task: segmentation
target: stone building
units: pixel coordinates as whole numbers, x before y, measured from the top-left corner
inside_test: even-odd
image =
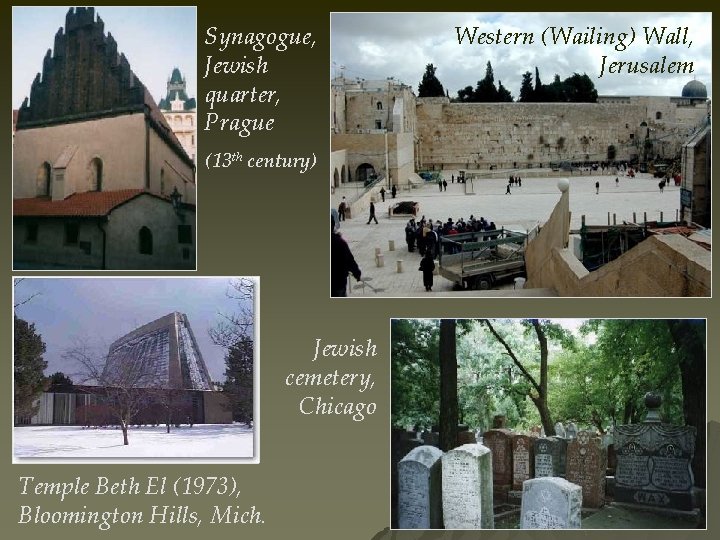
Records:
[[[195,99],[188,96],[186,89],[186,79],[182,75],[180,71],[176,66],[167,82],[167,95],[161,99],[158,105],[170,127],[194,163],[196,159],[197,104]]]
[[[195,269],[195,192],[194,165],[146,88],[133,72],[112,35],[104,33],[104,24],[93,8],[78,7],[68,10],[64,27],[56,32],[53,50],[48,49],[43,65],[18,113],[14,144],[13,166],[14,268],[21,269]]]
[[[391,79],[381,81],[349,80],[342,77],[333,79],[331,89],[331,159],[333,163],[331,174],[331,185],[335,187],[349,181],[364,181],[382,177],[386,179],[386,185],[403,185],[409,182],[417,167],[414,157],[416,153],[415,97],[410,87]]]
[[[351,81],[341,77],[333,79],[331,89],[331,126],[332,150],[331,185],[336,186],[345,181],[363,179],[363,169],[384,170],[384,161],[387,154],[393,183],[406,184],[412,176],[411,163],[416,169],[517,169],[558,167],[562,164],[608,161],[646,162],[677,158],[685,141],[706,126],[710,111],[705,86],[697,80],[689,82],[678,97],[634,96],[599,96],[596,103],[451,103],[448,97],[416,98],[410,88],[394,81]],[[392,140],[385,146],[383,132],[392,133]],[[388,101],[393,103],[393,115],[386,110]],[[341,173],[344,164],[348,173]]]

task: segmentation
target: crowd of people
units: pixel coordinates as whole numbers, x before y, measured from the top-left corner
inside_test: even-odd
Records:
[[[416,249],[422,257],[429,251],[433,259],[438,256],[442,237],[471,232],[493,231],[497,230],[495,223],[482,217],[476,219],[472,214],[467,221],[461,217],[455,222],[451,217],[444,223],[439,220],[426,219],[424,215],[419,221],[411,218],[407,223],[405,229],[405,235],[408,251],[413,253]]]

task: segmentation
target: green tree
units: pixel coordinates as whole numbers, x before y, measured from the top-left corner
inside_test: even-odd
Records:
[[[441,97],[445,96],[445,91],[442,84],[440,82],[435,73],[437,68],[431,63],[426,65],[426,69],[418,88],[418,97]]]
[[[38,407],[36,400],[48,386],[48,379],[43,375],[48,363],[42,358],[46,350],[46,346],[42,339],[41,335],[36,332],[35,325],[15,316],[14,321],[14,411],[16,418],[29,417],[37,413]]]
[[[474,94],[474,101],[479,102],[495,102],[499,101],[497,88],[495,87],[493,70],[490,61],[488,61],[486,67],[486,73],[484,78],[478,82]]]
[[[596,102],[598,94],[591,79],[585,74],[582,75],[575,73],[563,81],[564,92],[566,101],[573,102]]]
[[[533,102],[544,102],[546,98],[542,82],[541,82],[538,68],[536,65],[535,72],[535,85],[533,93]]]
[[[705,488],[706,426],[706,359],[707,353],[705,345],[706,339],[706,325],[705,320],[671,319],[666,321],[676,353],[681,376],[681,380],[683,399],[683,412],[685,423],[695,427],[697,431],[696,448],[695,457],[693,461],[693,469],[697,485]]]
[[[498,89],[497,93],[499,102],[513,102],[513,97],[509,90],[508,90],[503,86],[501,80],[498,83]]]
[[[457,446],[458,406],[457,378],[456,331],[456,319],[440,319],[440,326],[439,344],[440,374],[440,450],[449,451]]]
[[[225,375],[226,379],[223,385],[223,390],[230,400],[234,420],[250,425],[253,419],[253,343],[250,339],[238,342],[228,350],[225,360],[226,366]]]
[[[55,372],[48,377],[50,387],[68,387],[73,385],[73,382],[71,378],[62,372]]]
[[[392,332],[391,348],[392,352],[391,371],[392,380],[391,399],[392,404],[391,419],[394,427],[403,427],[410,425],[430,428],[439,423],[440,393],[440,377],[437,321],[402,319],[394,319],[391,324]]]
[[[533,102],[533,85],[532,74],[528,71],[522,75],[522,80],[519,95],[518,102]]]
[[[460,102],[470,102],[474,101],[474,91],[471,85],[466,87],[458,91],[458,96],[457,100]]]
[[[574,346],[574,338],[559,325],[546,320],[528,319],[520,321],[520,328],[502,328],[488,319],[483,319],[482,322],[512,362],[512,370],[519,375],[518,390],[530,399],[538,411],[543,428],[548,436],[555,434],[553,421],[548,403],[548,369],[549,353],[548,340],[551,339],[570,349]],[[522,328],[522,340],[518,334]]]

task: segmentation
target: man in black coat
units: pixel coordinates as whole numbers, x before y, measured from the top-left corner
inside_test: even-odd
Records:
[[[361,272],[348,245],[339,233],[333,231],[335,226],[334,219],[331,218],[331,257],[331,297],[347,297],[347,282],[348,274],[352,273],[356,280],[360,280],[361,276]]]
[[[367,224],[371,224],[370,223],[373,219],[377,225],[379,223],[378,222],[375,215],[375,206],[373,202],[370,202],[370,211],[369,218]]]

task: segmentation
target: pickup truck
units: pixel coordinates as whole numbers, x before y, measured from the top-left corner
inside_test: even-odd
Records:
[[[441,237],[441,246],[439,260],[439,273],[447,279],[453,281],[457,289],[476,289],[489,290],[499,281],[525,275],[525,266],[524,253],[527,237],[525,233],[501,229],[499,230],[471,232]]]

